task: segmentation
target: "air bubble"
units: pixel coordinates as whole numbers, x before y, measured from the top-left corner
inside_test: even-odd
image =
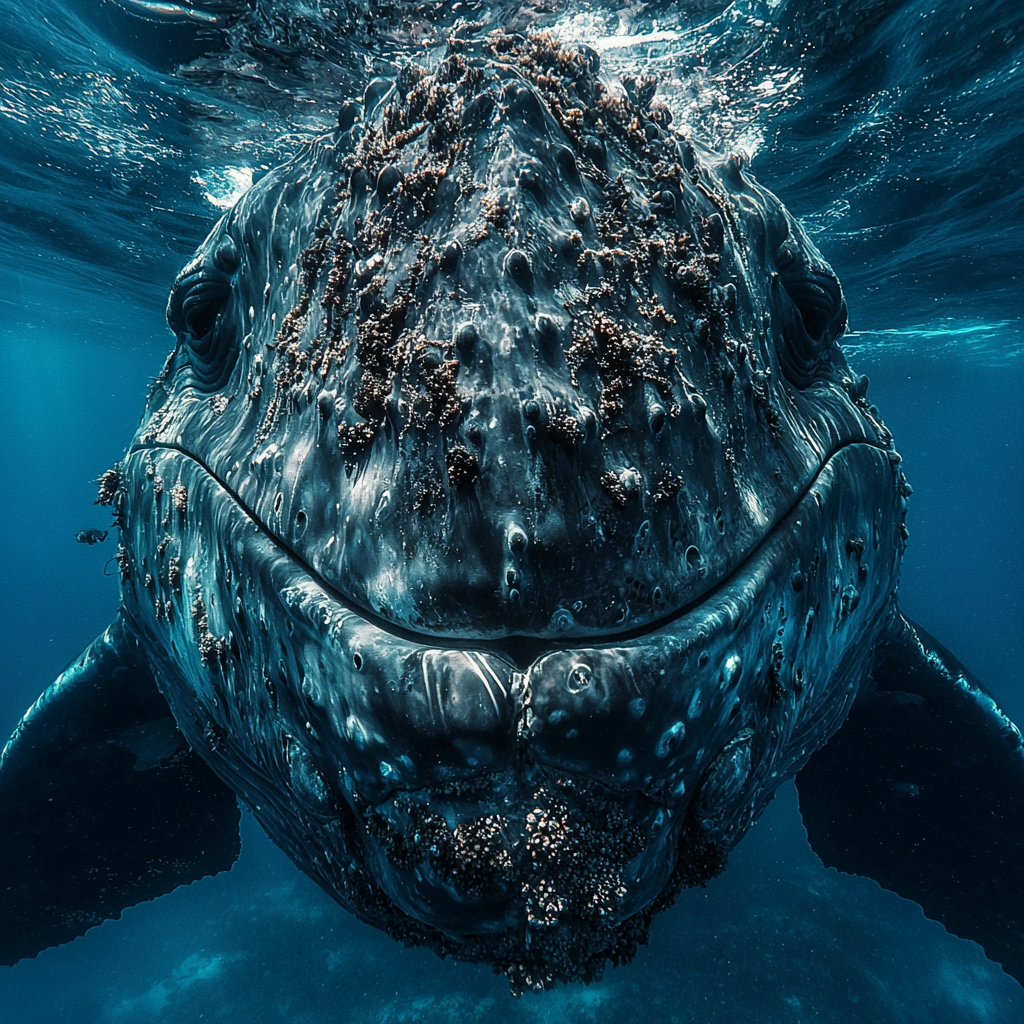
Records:
[[[403,177],[401,171],[392,164],[383,168],[378,176],[377,183],[377,193],[382,204],[398,186],[401,182]]]
[[[439,263],[441,268],[445,273],[449,273],[455,269],[462,255],[463,249],[461,243],[456,239],[452,239],[444,249],[439,259]]]
[[[506,273],[521,285],[525,284],[530,278],[532,271],[530,259],[524,251],[517,249],[512,249],[507,253],[504,264]]]
[[[334,414],[335,408],[335,397],[330,391],[322,390],[317,396],[317,403],[320,414],[323,419],[329,419]]]

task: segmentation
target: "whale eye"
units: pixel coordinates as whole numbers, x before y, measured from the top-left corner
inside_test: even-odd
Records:
[[[802,388],[809,385],[827,362],[833,344],[846,331],[847,309],[839,281],[831,270],[809,246],[805,248],[790,234],[777,249],[774,260],[778,276],[775,282],[781,293],[775,296],[776,312],[781,323],[781,340],[778,346],[778,354],[782,371],[793,384]]]
[[[236,335],[224,321],[223,314],[231,298],[233,277],[240,264],[237,246],[230,238],[224,238],[212,254],[203,254],[187,264],[176,280],[168,299],[167,316],[169,325],[182,341],[188,354],[195,386],[206,391],[217,390],[225,384],[234,366],[238,351]]]

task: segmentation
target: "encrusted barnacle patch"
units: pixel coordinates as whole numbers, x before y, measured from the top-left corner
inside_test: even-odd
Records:
[[[222,394],[211,396],[208,403],[213,416],[218,418],[224,414],[230,402],[230,398]]]
[[[446,467],[448,479],[451,486],[456,488],[467,485],[476,480],[479,475],[479,465],[476,455],[462,446],[453,446],[446,452]]]
[[[399,797],[394,802],[394,814],[402,820],[404,828],[396,828],[378,811],[371,809],[365,814],[367,831],[381,847],[392,864],[402,871],[412,871],[420,864],[427,864],[436,875],[466,896],[486,896],[500,892],[510,882],[513,863],[507,835],[509,819],[497,814],[488,814],[459,824],[452,830],[443,815],[431,812],[427,806],[409,797]]]
[[[588,319],[574,323],[573,343],[566,355],[574,385],[579,387],[579,374],[589,357],[595,361],[602,385],[598,400],[598,414],[604,422],[623,412],[627,394],[644,381],[654,385],[661,397],[671,405],[672,413],[679,410],[669,377],[675,366],[675,351],[666,347],[656,335],[646,334],[620,324],[608,313],[598,313]]]
[[[172,505],[179,515],[183,516],[187,513],[188,507],[188,493],[186,488],[182,483],[177,483],[171,488],[170,495]]]
[[[210,667],[223,664],[226,660],[228,647],[226,639],[213,635],[209,628],[208,614],[202,594],[197,591],[192,605],[192,615],[197,633],[197,642],[198,650],[202,663]]]
[[[350,459],[356,456],[371,445],[376,433],[376,424],[364,421],[351,424],[343,422],[337,427],[337,434],[339,446],[344,455]]]
[[[460,412],[456,383],[460,364],[457,359],[446,358],[445,347],[430,344],[424,337],[415,345],[414,356],[416,375],[408,384],[404,397],[411,410],[410,421],[416,428],[427,429],[433,426],[444,428],[455,422]]]
[[[123,545],[119,544],[118,549],[114,557],[118,567],[120,582],[124,583],[131,579],[131,559],[127,550]]]
[[[651,496],[655,502],[665,502],[674,498],[680,490],[683,484],[683,479],[682,475],[671,470],[664,470],[659,477]]]
[[[94,504],[103,505],[112,505],[121,483],[121,476],[119,467],[114,467],[104,472],[98,480],[98,493]]]
[[[571,448],[584,439],[584,431],[577,417],[573,415],[563,408],[554,408],[548,418],[547,425],[548,436],[557,443],[567,448]]]

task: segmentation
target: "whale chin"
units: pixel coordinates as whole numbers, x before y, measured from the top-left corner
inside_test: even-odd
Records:
[[[427,927],[419,941],[462,959],[484,960],[509,977],[514,991],[600,977],[605,961],[628,962],[645,939],[654,915],[672,902],[682,886],[702,883],[725,867],[725,849],[677,828],[675,813],[635,792],[618,791],[579,776],[534,765],[523,765],[517,769],[488,774],[455,784],[399,793],[361,811],[365,864],[396,910]]]

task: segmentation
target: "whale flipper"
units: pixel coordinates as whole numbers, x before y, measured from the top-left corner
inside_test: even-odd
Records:
[[[845,725],[797,776],[800,805],[811,846],[827,866],[873,878],[883,886],[918,903],[926,913],[956,935],[976,941],[1008,973],[1024,983],[1024,751],[1020,733],[966,669],[925,631],[902,620],[895,636],[880,647],[871,673],[873,685],[856,701]]]
[[[169,892],[177,886],[231,867],[239,852],[239,812],[234,795],[188,747],[148,669],[136,654],[120,616],[40,697],[22,720],[0,758],[0,963],[8,966],[49,946],[69,941],[108,918],[118,918],[124,908]]]

